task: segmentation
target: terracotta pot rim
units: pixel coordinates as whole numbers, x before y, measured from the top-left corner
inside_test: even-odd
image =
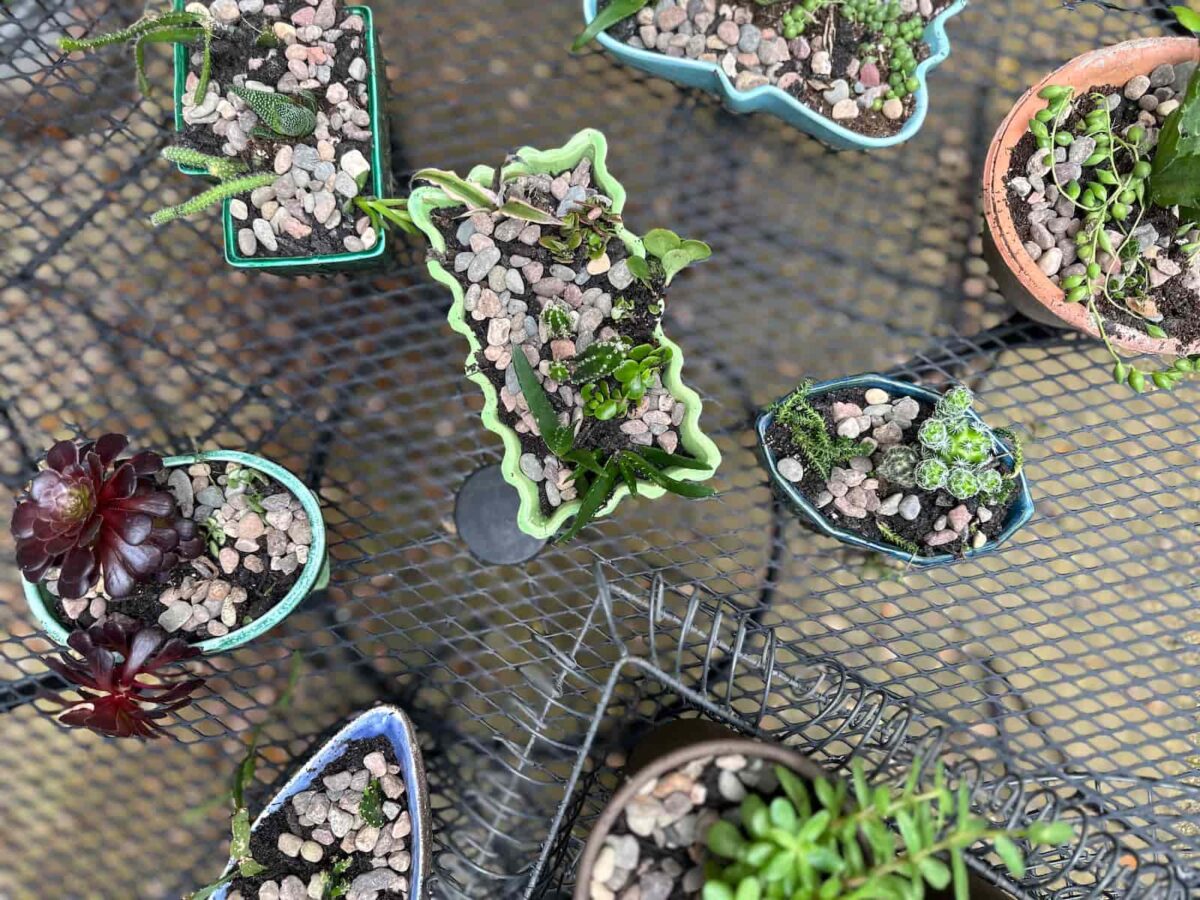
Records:
[[[1156,37],[1133,40],[1081,54],[1047,75],[1023,93],[998,128],[990,143],[983,174],[984,222],[1005,265],[1025,290],[1055,318],[1067,326],[1096,338],[1101,337],[1085,304],[1066,302],[1064,292],[1045,275],[1024,249],[1014,223],[1005,182],[1013,149],[1027,125],[1020,126],[1015,141],[1009,134],[1017,121],[1027,122],[1034,111],[1031,107],[1044,103],[1036,95],[1047,84],[1069,82],[1076,72],[1102,70],[1114,61],[1135,57],[1150,69],[1167,62],[1174,64],[1198,58],[1200,52],[1196,40],[1184,37]],[[1113,345],[1129,352],[1174,356],[1200,353],[1200,339],[1182,347],[1175,338],[1157,339],[1121,325],[1108,324],[1106,330]],[[1088,86],[1106,83],[1100,77],[1090,76]]]
[[[573,900],[589,900],[590,875],[603,844],[613,825],[628,803],[647,782],[702,757],[739,754],[754,758],[760,758],[783,765],[805,778],[831,777],[823,769],[805,755],[788,748],[751,739],[732,738],[705,740],[663,755],[641,769],[614,794],[593,826],[579,863]]]

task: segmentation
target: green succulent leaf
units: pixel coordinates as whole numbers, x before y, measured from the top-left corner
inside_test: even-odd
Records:
[[[571,52],[577,52],[593,40],[602,32],[614,25],[634,15],[648,4],[649,0],[614,0],[611,4],[598,13],[595,17],[575,39],[571,46]]]
[[[1186,6],[1178,5],[1171,7],[1171,11],[1175,16],[1180,25],[1186,29],[1196,34],[1200,35],[1200,14]]]
[[[574,440],[573,432],[571,428],[560,423],[545,391],[524,353],[519,351],[513,354],[513,362],[519,384],[546,446],[557,456],[561,457],[571,450]]]
[[[702,900],[737,900],[734,893],[733,889],[726,884],[719,881],[709,881],[705,883],[702,893]]]
[[[770,820],[776,827],[790,831],[794,829],[798,819],[795,807],[784,797],[777,797],[769,805]]]
[[[651,271],[648,263],[644,258],[636,256],[631,256],[626,259],[627,266],[631,274],[639,281],[648,286],[651,278]]]
[[[230,92],[241,98],[255,113],[268,129],[278,135],[291,138],[302,138],[312,134],[316,127],[315,107],[303,104],[287,94],[257,90],[234,85],[229,88]]]
[[[1200,74],[1193,74],[1181,103],[1167,118],[1162,127],[1152,163],[1152,171],[1148,182],[1151,200],[1161,207],[1182,206],[1194,206],[1200,203]]]
[[[434,168],[426,168],[416,171],[412,177],[413,181],[426,181],[443,191],[450,199],[460,202],[472,210],[494,210],[498,203],[498,197],[488,189],[462,178],[453,172]]]
[[[561,225],[561,220],[551,214],[540,209],[525,201],[517,199],[509,199],[497,210],[500,214],[531,223],[546,226],[554,226]]]
[[[656,228],[647,233],[643,239],[643,244],[647,252],[661,259],[669,252],[679,249],[683,243],[680,237],[672,231],[660,228]]]
[[[596,515],[613,492],[617,475],[614,466],[610,464],[603,469],[601,473],[595,479],[585,495],[570,527],[559,542],[566,542],[574,538]]]
[[[739,883],[735,896],[735,900],[761,900],[762,896],[762,890],[759,881],[752,876],[748,876]]]
[[[729,822],[723,820],[716,823],[708,830],[707,845],[711,852],[727,859],[736,859],[744,846],[745,841],[736,826]]]
[[[1005,835],[996,835],[993,844],[997,854],[1011,874],[1018,879],[1024,877],[1025,871],[1025,864],[1024,855],[1015,843]]]
[[[230,846],[230,855],[235,859],[241,859],[249,855],[250,830],[250,822],[248,810],[244,805],[236,811],[232,819],[231,830],[232,834]]]

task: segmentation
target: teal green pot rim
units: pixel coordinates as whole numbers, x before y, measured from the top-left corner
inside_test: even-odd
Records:
[[[726,107],[739,114],[761,112],[776,116],[788,124],[811,135],[834,149],[847,150],[877,150],[897,145],[912,139],[923,126],[929,107],[928,75],[951,55],[951,45],[946,32],[946,23],[965,9],[968,0],[955,0],[927,24],[923,36],[930,53],[918,66],[915,75],[919,83],[913,113],[897,133],[880,138],[856,132],[806,105],[790,94],[774,85],[765,85],[745,91],[737,89],[718,64],[699,60],[671,57],[657,51],[636,48],[603,32],[598,37],[599,44],[623,62],[659,77],[687,86],[698,88],[721,97]],[[597,16],[598,0],[582,0],[584,21],[589,23]]]
[[[203,462],[234,462],[260,471],[274,479],[300,500],[309,520],[313,536],[309,556],[298,579],[287,594],[270,609],[254,621],[223,636],[210,638],[194,644],[204,655],[230,651],[262,635],[283,621],[307,595],[328,585],[330,572],[326,543],[326,530],[318,498],[303,482],[282,466],[258,456],[238,451],[214,450],[198,453],[164,458],[164,467],[173,468]],[[39,626],[56,643],[66,646],[70,630],[53,614],[53,599],[41,584],[33,584],[22,578],[24,592],[30,609]]]
[[[306,256],[257,258],[241,256],[237,247],[237,225],[230,211],[230,200],[224,200],[222,207],[224,253],[227,264],[236,268],[271,270],[300,273],[358,267],[369,264],[386,254],[388,242],[387,229],[380,233],[374,245],[361,251]],[[364,39],[368,65],[368,87],[372,135],[371,148],[371,178],[372,196],[385,197],[387,169],[384,160],[384,105],[379,80],[379,55],[371,8],[364,5],[349,5],[344,8],[347,14],[358,14],[364,18]],[[175,131],[183,131],[182,101],[188,66],[187,47],[175,44],[174,101]],[[178,170],[189,175],[208,177],[204,171],[180,165]],[[184,0],[174,0],[176,10],[183,9]]]
[[[467,376],[480,387],[486,400],[481,416],[484,426],[502,439],[505,448],[501,468],[504,479],[517,490],[520,500],[517,521],[522,532],[546,540],[558,532],[582,504],[579,499],[561,505],[549,517],[542,513],[537,484],[520,471],[519,460],[522,450],[518,434],[500,420],[498,392],[485,375],[473,369],[472,358],[483,349],[466,320],[464,293],[457,279],[432,257],[426,261],[431,276],[450,290],[454,300],[448,315],[449,326],[468,340],[469,350],[465,362]],[[621,213],[626,201],[626,190],[607,170],[607,140],[598,130],[584,129],[561,148],[544,151],[526,147],[517,152],[515,160],[504,167],[501,176],[507,178],[525,174],[552,174],[572,169],[584,158],[591,160],[596,184],[611,199],[613,212]],[[684,358],[681,348],[663,334],[660,324],[654,337],[671,349],[671,358],[663,375],[663,383],[673,397],[685,405],[685,416],[679,428],[681,449],[706,465],[703,470],[677,468],[668,470],[670,478],[700,482],[710,479],[720,465],[721,455],[715,443],[701,429],[699,423],[703,405],[700,396],[682,381]],[[462,205],[435,187],[421,187],[411,193],[408,208],[415,224],[427,237],[433,252],[444,253],[446,248],[442,235],[432,223],[431,214],[436,209]],[[617,234],[632,254],[644,257],[645,252],[640,238],[620,226]],[[476,166],[467,177],[480,185],[491,186],[495,172],[490,166]],[[608,516],[630,492],[622,483],[598,516]],[[656,485],[639,484],[639,495],[655,500],[666,492]]]

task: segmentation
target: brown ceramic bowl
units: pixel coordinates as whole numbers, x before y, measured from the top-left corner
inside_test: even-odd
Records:
[[[808,782],[831,776],[803,754],[778,745],[737,737],[710,737],[715,733],[735,734],[706,720],[682,720],[651,734],[646,742],[635,750],[630,762],[637,768],[640,756],[644,762],[611,799],[594,825],[586,843],[578,868],[573,900],[590,900],[591,873],[607,836],[626,806],[648,782],[667,774],[699,758],[738,754],[783,765]],[[974,900],[1011,900],[1009,895],[969,873],[969,896]],[[698,739],[689,746],[677,747],[685,730]],[[927,891],[927,896],[934,900],[949,899],[952,892]],[[692,730],[686,723],[700,723],[711,728]],[[647,754],[645,743],[652,744]],[[677,730],[671,726],[685,726]]]
[[[1099,334],[1085,304],[1066,302],[1064,293],[1044,274],[1024,249],[1012,217],[1005,183],[1015,146],[1027,130],[1031,117],[1046,104],[1036,94],[1048,84],[1072,86],[1078,93],[1099,85],[1123,85],[1132,77],[1149,72],[1162,63],[1175,64],[1200,58],[1200,46],[1193,37],[1139,39],[1082,54],[1033,85],[1018,101],[995,133],[986,159],[983,178],[984,252],[1003,295],[1026,316],[1045,324],[1077,330],[1097,338]],[[1120,325],[1110,325],[1106,328],[1114,345],[1129,352],[1175,356],[1200,352],[1200,340],[1182,347],[1175,339],[1157,339]]]

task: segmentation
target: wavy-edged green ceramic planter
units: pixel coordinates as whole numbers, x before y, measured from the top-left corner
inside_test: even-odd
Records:
[[[955,0],[926,25],[923,37],[931,52],[918,66],[915,75],[919,82],[913,113],[898,132],[889,136],[877,137],[859,133],[818,112],[775,85],[765,85],[746,91],[738,90],[718,64],[694,59],[671,57],[661,52],[636,48],[603,32],[598,37],[599,43],[624,63],[679,84],[698,88],[721,97],[726,107],[737,113],[764,112],[775,116],[835,149],[876,150],[907,142],[921,130],[929,108],[928,74],[950,56],[951,46],[945,28],[947,21],[967,7],[967,0]],[[582,0],[585,23],[589,23],[597,16],[598,0]]]
[[[473,368],[473,358],[483,349],[466,319],[464,290],[453,276],[432,254],[426,263],[431,276],[451,290],[454,302],[447,317],[452,328],[468,340],[467,376],[482,389],[486,401],[481,419],[486,428],[500,436],[505,446],[501,469],[504,478],[519,494],[518,526],[527,534],[544,539],[551,538],[582,505],[579,499],[562,504],[549,517],[542,512],[537,484],[519,470],[519,457],[523,451],[517,433],[499,419],[497,391],[487,377]],[[593,129],[584,129],[562,148],[544,151],[528,147],[521,149],[501,173],[504,180],[526,174],[556,174],[571,170],[585,157],[591,161],[596,185],[612,202],[612,212],[620,214],[625,206],[626,190],[607,170],[607,142],[603,134]],[[664,335],[660,324],[654,337],[672,352],[661,378],[670,395],[685,405],[685,416],[679,428],[681,450],[706,465],[703,470],[676,468],[665,470],[668,476],[678,480],[703,482],[713,476],[722,458],[716,444],[700,430],[701,397],[682,381],[683,353],[679,346]],[[446,253],[446,243],[430,217],[434,210],[463,205],[436,188],[423,187],[413,191],[407,206],[414,222],[426,236],[434,253]],[[621,226],[617,234],[632,254],[645,257],[641,239]],[[468,179],[485,187],[492,184],[496,170],[482,165],[471,170]],[[630,492],[622,483],[597,516],[608,516]],[[652,499],[661,497],[666,490],[653,484],[639,484],[639,495]]]
[[[211,638],[192,644],[207,655],[230,651],[262,635],[285,619],[309,593],[327,587],[330,573],[326,544],[326,532],[319,502],[314,493],[290,471],[275,463],[255,455],[237,451],[215,450],[194,454],[167,457],[162,461],[167,469],[204,462],[231,462],[257,470],[271,477],[300,500],[310,523],[312,538],[309,556],[297,580],[288,593],[266,612],[250,623],[223,636]],[[24,591],[30,610],[41,629],[56,643],[65,646],[72,626],[65,625],[53,612],[54,600],[41,583],[35,584],[22,578]]]
[[[230,211],[230,199],[222,203],[224,254],[227,263],[236,268],[267,270],[277,274],[316,274],[355,270],[375,266],[385,257],[388,241],[387,230],[381,231],[374,246],[361,251],[321,254],[303,257],[247,257],[240,254],[237,245],[237,225]],[[386,78],[380,78],[380,54],[371,9],[364,5],[347,5],[344,9],[347,14],[359,14],[364,20],[364,42],[367,53],[369,110],[372,137],[370,158],[372,196],[387,197],[391,187],[390,141],[387,129],[386,102]],[[174,123],[176,132],[184,131],[182,98],[185,92],[188,67],[188,48],[177,43],[174,47]],[[178,164],[178,169],[186,175],[208,177],[205,171]],[[174,8],[181,11],[185,5],[184,0],[174,0]]]

